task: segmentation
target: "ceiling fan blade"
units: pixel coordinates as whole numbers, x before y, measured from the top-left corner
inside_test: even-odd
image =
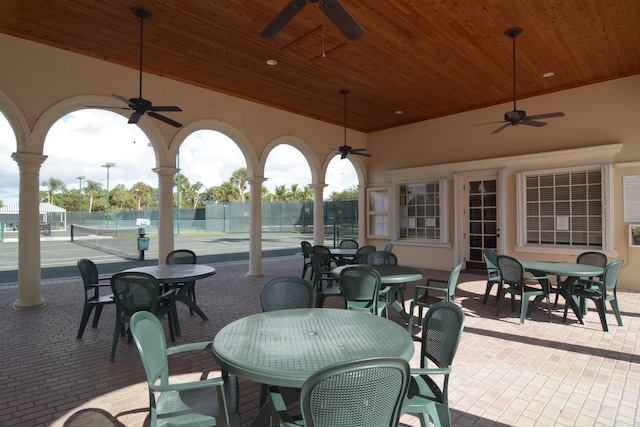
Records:
[[[130,117],[128,123],[131,124],[137,124],[143,114],[142,112],[135,111]]]
[[[548,123],[538,121],[530,120],[530,118],[526,118],[528,119],[521,120],[520,123],[520,124],[530,126],[538,127],[542,127],[546,125]]]
[[[496,134],[511,125],[511,123],[507,123],[493,131],[491,134]]]
[[[470,127],[482,126],[490,124],[496,124],[505,123],[504,119],[503,121],[497,121],[481,123],[470,125]]]
[[[148,111],[154,111],[173,112],[182,112],[181,108],[176,106],[153,106],[148,109]]]
[[[307,4],[307,0],[293,0],[288,3],[270,23],[264,28],[260,34],[260,37],[264,39],[270,39],[276,36]]]
[[[118,99],[127,104],[132,109],[136,109],[139,107],[130,101],[130,100],[118,95],[114,94],[111,95]]]
[[[320,8],[329,19],[345,36],[349,41],[355,41],[364,35],[365,31],[346,9],[340,4],[338,0],[321,0]]]
[[[168,124],[177,128],[182,127],[182,124],[167,117],[159,114],[152,111],[149,111],[147,114],[152,117],[162,121]]]
[[[550,113],[535,115],[529,116],[526,118],[527,120],[531,119],[535,120],[538,119],[542,119],[558,117],[563,117],[566,115],[562,112],[553,112],[555,113]]]
[[[367,157],[371,157],[371,154],[363,152],[358,152],[354,150],[349,154],[363,156]]]

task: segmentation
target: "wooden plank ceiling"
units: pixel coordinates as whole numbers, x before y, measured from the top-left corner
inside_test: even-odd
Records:
[[[144,48],[144,71],[193,84],[336,124],[343,124],[343,98],[338,90],[349,87],[348,127],[370,132],[510,101],[513,95],[512,76],[512,40],[503,33],[516,25],[525,30],[517,39],[517,87],[518,99],[640,73],[640,2],[636,0],[497,0],[475,1],[432,0],[340,0],[343,5],[366,31],[364,37],[350,43],[323,14],[316,3],[308,3],[274,39],[264,40],[258,34],[290,0],[48,0],[1,0],[0,5],[0,32],[91,56],[138,69],[140,20],[131,12],[134,5],[149,9],[154,16],[145,21]],[[278,60],[276,67],[265,64],[268,58]],[[556,73],[552,78],[542,77],[546,72]]]

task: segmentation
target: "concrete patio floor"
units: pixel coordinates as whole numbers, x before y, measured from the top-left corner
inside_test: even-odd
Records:
[[[519,311],[512,312],[506,303],[500,318],[495,316],[496,300],[491,297],[486,306],[481,304],[486,276],[463,273],[458,286],[456,302],[462,306],[466,315],[465,329],[454,363],[449,392],[453,424],[461,426],[640,426],[640,350],[638,342],[640,326],[640,293],[618,292],[624,325],[619,328],[612,313],[608,317],[610,332],[603,332],[593,306],[583,326],[570,314],[567,323],[562,323],[563,301],[553,311],[553,323],[547,323],[546,312],[538,308],[523,326],[519,324]],[[0,286],[0,325],[4,342],[0,353],[0,426],[88,426],[92,425],[137,426],[148,425],[148,400],[144,372],[135,345],[119,342],[115,363],[108,362],[114,325],[114,308],[106,306],[97,329],[88,327],[82,340],[75,340],[82,309],[81,281],[79,276],[43,282],[42,288],[47,304],[41,307],[16,311],[11,307],[17,296],[16,286]],[[197,284],[198,303],[210,318],[204,322],[197,316],[190,316],[185,306],[178,307],[182,334],[175,344],[210,340],[223,326],[236,319],[260,311],[259,295],[262,284],[274,277],[300,275],[301,257],[291,257],[264,259],[264,277],[246,277],[247,262],[215,264],[218,274]],[[209,353],[187,354],[171,361],[171,374],[187,377],[201,377],[203,373],[215,375],[219,369]],[[247,423],[255,416],[260,388],[258,384],[240,378],[242,422]],[[424,277],[447,278],[448,272],[423,269]],[[415,417],[406,414],[400,421],[403,426],[420,425]],[[342,307],[342,299],[329,298],[325,307]],[[393,314],[390,320],[403,324],[400,316]],[[417,366],[418,353],[411,364]],[[405,295],[412,295],[412,285]]]

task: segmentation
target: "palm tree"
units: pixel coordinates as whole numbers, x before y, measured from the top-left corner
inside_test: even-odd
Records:
[[[234,171],[231,177],[231,183],[238,187],[240,194],[240,201],[243,202],[245,201],[245,193],[248,185],[247,180],[247,168],[243,167],[238,169]]]
[[[54,178],[50,178],[49,181],[46,181],[42,182],[42,186],[47,187],[48,187],[48,195],[47,202],[49,203],[53,203],[53,194],[58,190],[66,188],[66,186],[63,181]]]
[[[220,186],[214,187],[214,192],[216,201],[220,203],[230,202],[237,197],[234,196],[239,195],[239,189],[230,182],[232,181],[224,181]]]
[[[284,185],[274,186],[274,200],[277,201],[286,201],[287,199],[287,195],[288,191]]]
[[[91,212],[92,210],[94,198],[94,194],[103,192],[102,191],[102,184],[98,182],[90,180],[87,180],[86,187],[85,185],[84,192],[85,194],[89,193],[89,207],[88,211]]]
[[[204,185],[202,182],[199,181],[195,183],[191,186],[189,197],[193,200],[193,205],[194,209],[196,209],[198,204],[199,198],[199,196]]]
[[[148,204],[152,199],[153,189],[149,185],[142,182],[138,182],[132,186],[130,190],[135,196],[137,199],[137,210],[143,210],[144,206]]]

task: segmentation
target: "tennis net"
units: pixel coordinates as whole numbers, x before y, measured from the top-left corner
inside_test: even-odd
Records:
[[[101,228],[97,227],[83,226],[72,224],[70,228],[71,238],[71,242],[78,245],[98,250],[127,259],[137,260],[139,256],[138,245],[139,229],[131,227],[127,228]]]

